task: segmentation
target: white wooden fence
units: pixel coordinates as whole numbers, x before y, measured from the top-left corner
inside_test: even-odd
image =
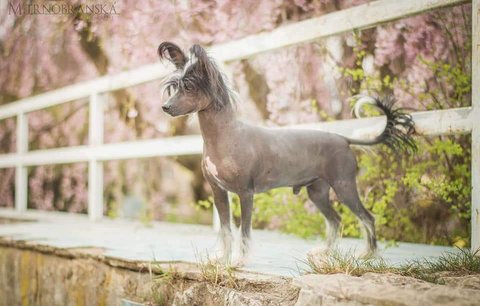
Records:
[[[0,168],[16,167],[15,209],[21,212],[27,210],[27,167],[62,163],[89,162],[88,193],[88,214],[92,220],[103,218],[103,161],[158,156],[170,156],[190,154],[200,154],[202,150],[202,141],[199,135],[106,144],[103,143],[104,93],[160,79],[168,72],[161,64],[151,64],[114,75],[106,76],[20,100],[0,107],[0,119],[16,117],[17,127],[17,153],[0,155]],[[465,0],[418,0],[414,1],[381,0],[277,28],[272,31],[249,36],[239,40],[215,46],[209,49],[210,54],[220,62],[226,63],[280,48],[312,41],[324,37],[358,29],[362,29],[434,9],[469,2]],[[480,0],[472,0],[472,31],[473,35],[472,50],[472,107],[412,113],[418,132],[424,135],[442,135],[464,133],[472,133],[472,239],[471,244],[473,249],[480,248],[480,86]],[[30,112],[73,101],[73,100],[89,97],[89,145],[30,151],[28,149],[28,116]],[[310,128],[335,132],[346,136],[365,137],[382,129],[384,117],[370,118],[300,125],[295,128]]]

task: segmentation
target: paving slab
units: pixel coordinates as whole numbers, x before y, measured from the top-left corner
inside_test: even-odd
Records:
[[[32,244],[68,249],[75,248],[103,249],[103,255],[123,260],[173,262],[196,262],[208,252],[213,253],[217,240],[217,234],[211,226],[157,222],[146,225],[136,221],[103,219],[98,221],[90,221],[86,215],[52,212],[30,211],[20,213],[10,209],[0,209],[0,219],[18,219],[20,222],[0,222],[0,237],[16,240],[27,241]],[[274,231],[254,230],[252,234],[253,243],[251,255],[244,269],[250,272],[264,273],[281,276],[298,276],[306,268],[304,262],[308,250],[325,244],[322,239],[304,239]],[[391,264],[400,264],[415,259],[439,257],[442,253],[455,251],[455,248],[411,243],[398,243],[398,246],[388,248],[380,242],[378,254]],[[364,240],[343,238],[339,243],[340,250],[349,250],[358,251],[363,250]]]

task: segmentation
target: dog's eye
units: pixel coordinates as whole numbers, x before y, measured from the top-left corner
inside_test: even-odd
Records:
[[[193,90],[193,84],[189,81],[185,81],[183,85],[184,85],[184,88],[187,92]]]
[[[169,97],[173,95],[177,90],[177,85],[175,84],[171,84],[167,86],[166,90]]]

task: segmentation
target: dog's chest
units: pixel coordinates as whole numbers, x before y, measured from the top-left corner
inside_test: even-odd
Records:
[[[235,187],[236,178],[238,178],[239,173],[239,169],[238,165],[231,157],[227,157],[219,158],[215,159],[208,155],[204,156],[204,168],[208,175],[219,185],[225,189],[229,190]]]

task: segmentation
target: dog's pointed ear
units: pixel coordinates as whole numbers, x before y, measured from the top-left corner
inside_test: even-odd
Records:
[[[215,64],[209,57],[205,49],[199,45],[198,44],[194,44],[190,49],[190,55],[196,58],[196,62],[199,64],[198,67],[201,67],[208,78],[211,82],[215,83],[221,77],[216,65]]]
[[[201,63],[203,65],[202,66],[206,67],[209,61],[209,59],[207,53],[204,48],[197,44],[194,44],[190,49],[190,54],[196,57],[197,61]]]
[[[191,46],[190,50],[189,50],[191,54],[194,54],[197,58],[201,58],[205,56],[206,56],[206,52],[204,48],[201,46],[197,44],[195,44]]]
[[[173,43],[169,42],[162,42],[159,46],[157,51],[160,58],[161,60],[166,59],[173,63],[177,69],[181,69],[185,66],[187,59],[180,47]]]

